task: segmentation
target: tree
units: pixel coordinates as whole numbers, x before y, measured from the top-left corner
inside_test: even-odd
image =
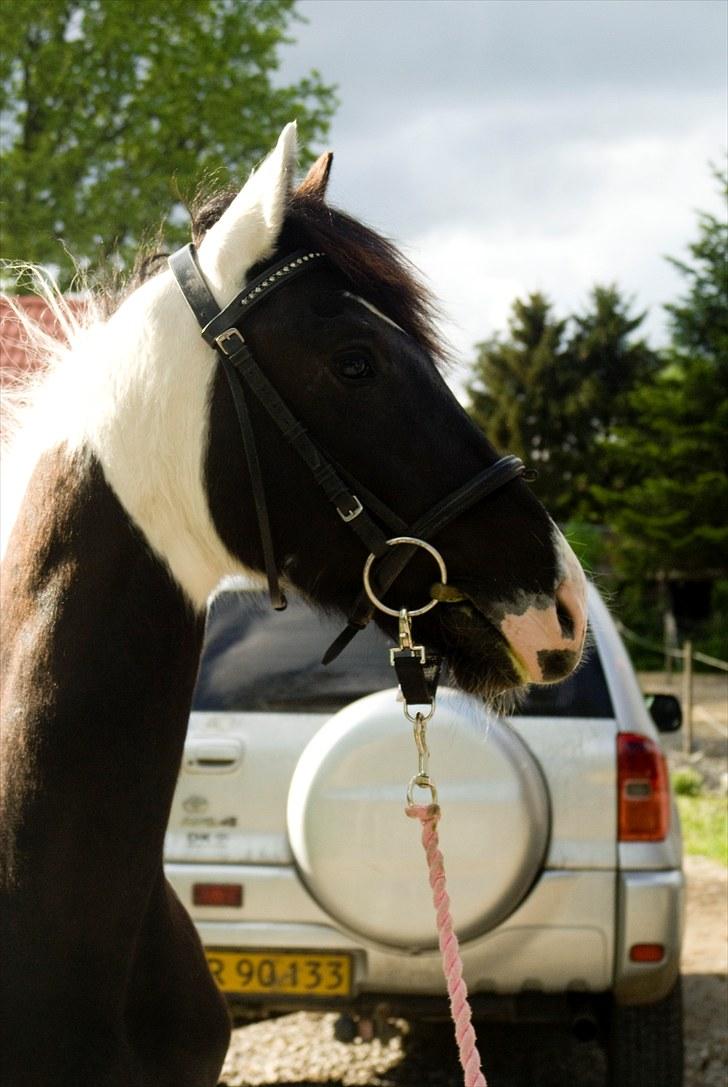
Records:
[[[614,432],[612,440],[604,445],[605,462],[611,478],[610,486],[597,487],[595,492],[617,534],[621,567],[631,578],[656,576],[671,581],[681,578],[711,580],[728,572],[728,384],[728,222],[710,214],[700,213],[697,240],[689,246],[689,260],[670,259],[686,281],[687,294],[666,308],[670,317],[671,344],[664,354],[662,367],[654,381],[635,390],[628,399],[633,418]],[[728,174],[718,174],[724,195],[728,196]]]
[[[672,355],[683,360],[699,357],[709,362],[723,383],[728,359],[728,218],[721,219],[709,213],[698,212],[698,240],[688,246],[692,259],[692,263],[671,257],[667,258],[686,280],[687,297],[665,307],[669,315],[672,338]],[[713,168],[725,211],[728,201],[728,161],[723,169]]]
[[[129,260],[147,229],[163,221],[171,242],[186,237],[181,204],[192,196],[201,178],[214,176],[222,185],[235,175],[240,179],[270,149],[284,123],[297,118],[304,147],[325,135],[336,99],[316,71],[292,86],[279,86],[275,80],[280,46],[292,40],[287,33],[295,15],[294,0],[172,0],[157,4],[141,0],[23,0],[22,9],[5,19],[0,58],[3,121],[2,144],[3,256],[60,266],[62,287],[67,285],[74,270],[64,246],[91,271],[115,253],[118,264]]]
[[[630,303],[623,299],[616,286],[595,286],[585,312],[562,320],[554,318],[548,301],[539,293],[513,304],[507,339],[497,336],[478,346],[473,381],[469,387],[471,414],[496,446],[515,451],[540,472],[534,489],[556,519],[595,519],[591,484],[602,479],[601,445],[614,427],[630,415],[628,392],[657,368],[657,357],[642,340],[634,337],[645,315],[630,315]]]
[[[514,452],[539,471],[537,489],[544,502],[555,511],[561,504],[563,490],[556,465],[556,434],[560,431],[558,386],[560,382],[559,363],[563,355],[566,322],[554,319],[549,301],[540,293],[533,293],[524,301],[517,299],[513,304],[506,337],[496,334],[490,340],[477,345],[473,379],[468,386],[471,415],[496,447]]]
[[[561,440],[568,444],[569,456],[567,478],[570,488],[569,513],[573,517],[592,521],[599,518],[591,492],[592,486],[607,483],[609,470],[601,452],[617,428],[630,422],[635,414],[629,395],[652,378],[659,367],[659,357],[637,333],[647,314],[630,314],[631,303],[622,297],[615,284],[592,288],[586,312],[572,316],[572,325],[562,366],[562,384],[564,388],[563,419],[564,434]]]

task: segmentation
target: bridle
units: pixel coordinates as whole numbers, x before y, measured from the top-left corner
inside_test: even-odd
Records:
[[[271,603],[278,611],[286,607],[277,569],[265,491],[256,442],[246,398],[246,388],[254,394],[287,441],[306,464],[343,522],[356,534],[370,555],[380,560],[376,574],[378,593],[384,594],[417,551],[413,545],[403,545],[392,551],[389,536],[428,540],[461,513],[527,471],[519,457],[507,454],[437,503],[410,526],[342,467],[325,457],[256,362],[238,326],[258,303],[326,258],[324,252],[297,250],[250,281],[223,309],[218,305],[200,269],[194,244],[189,244],[169,257],[170,268],[183,295],[200,326],[203,339],[216,351],[231,391],[247,459]],[[370,620],[375,610],[365,593],[361,593],[355,602],[346,627],[325,654],[323,662],[329,664]],[[386,534],[376,521],[385,525],[391,532]]]

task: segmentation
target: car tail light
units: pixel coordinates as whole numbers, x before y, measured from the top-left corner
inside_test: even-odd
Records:
[[[193,904],[197,906],[238,907],[242,906],[243,890],[242,885],[236,884],[210,883],[194,883],[192,891]]]
[[[661,944],[644,943],[631,945],[629,952],[629,957],[631,961],[641,963],[650,963],[661,962],[665,956],[665,947]]]
[[[657,745],[648,737],[634,733],[619,733],[617,738],[618,770],[618,835],[620,841],[659,841],[665,838],[669,830],[670,810],[669,784],[665,758]]]

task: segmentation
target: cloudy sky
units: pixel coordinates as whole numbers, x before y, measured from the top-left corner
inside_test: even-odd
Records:
[[[675,297],[681,282],[663,255],[681,255],[695,234],[695,209],[719,211],[720,203],[708,163],[720,163],[727,144],[728,5],[718,0],[299,0],[298,10],[309,22],[296,28],[297,43],[285,50],[281,76],[287,81],[318,67],[326,81],[338,84],[341,103],[329,138],[335,157],[330,199],[396,239],[430,280],[449,317],[447,332],[461,359],[469,360],[475,342],[504,327],[512,299],[533,290],[545,290],[562,314],[582,307],[592,284],[617,282],[649,316],[646,327],[655,344],[665,337],[661,304]]]

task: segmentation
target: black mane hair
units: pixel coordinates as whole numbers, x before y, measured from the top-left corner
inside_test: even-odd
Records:
[[[292,195],[286,215],[279,248],[283,250],[301,248],[320,250],[325,253],[332,265],[348,279],[354,290],[398,325],[426,349],[435,360],[443,361],[448,356],[436,327],[437,308],[430,291],[418,276],[416,269],[391,241],[340,210],[305,192],[297,191]],[[236,195],[236,190],[225,190],[198,202],[192,209],[192,233],[195,244],[199,244],[207,231],[219,219]]]

